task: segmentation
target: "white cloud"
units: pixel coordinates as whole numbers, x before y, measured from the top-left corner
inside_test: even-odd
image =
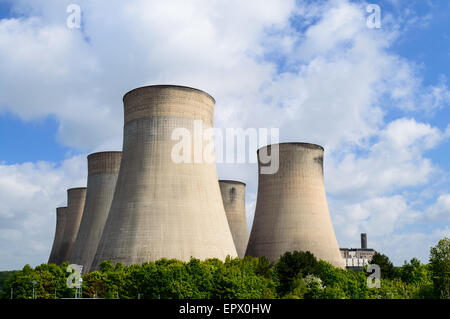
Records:
[[[427,221],[438,222],[450,222],[450,194],[446,193],[448,194],[443,194],[439,196],[436,202],[428,208],[426,214],[423,218]]]
[[[344,201],[330,201],[336,233],[341,247],[360,247],[360,233],[368,233],[368,246],[388,256],[394,264],[400,266],[405,260],[409,260],[414,257],[418,258],[424,263],[428,262],[430,247],[435,245],[441,238],[450,236],[449,216],[450,212],[446,195],[440,196],[437,202],[424,213],[413,209],[406,198],[400,195],[388,197],[377,197],[353,204],[349,204]],[[434,222],[439,222],[437,227],[422,227]]]
[[[389,123],[386,128],[377,134],[377,141],[373,143],[367,151],[367,155],[358,155],[354,152],[346,152],[342,159],[330,157],[325,161],[328,184],[328,191],[333,196],[347,196],[357,200],[369,196],[377,196],[389,193],[402,187],[421,185],[426,184],[432,175],[438,171],[429,158],[424,157],[425,151],[434,147],[445,139],[445,133],[427,124],[417,122],[413,119],[401,118]],[[343,179],[347,183],[342,183]]]
[[[9,165],[0,164],[0,229],[1,247],[0,251],[1,269],[16,269],[27,263],[36,265],[47,261],[53,240],[56,218],[56,207],[66,205],[66,189],[73,187],[82,187],[86,185],[86,178],[87,162],[85,156],[77,156],[64,161],[57,166],[53,163],[44,162]]]
[[[377,197],[353,204],[345,204],[341,206],[335,217],[337,227],[342,226],[343,231],[340,237],[348,241],[352,239],[358,238],[359,233],[364,232],[369,233],[375,237],[382,237],[391,234],[396,230],[403,227],[409,223],[413,223],[418,214],[409,207],[405,199],[399,195],[388,197]],[[340,206],[338,202],[336,207]]]
[[[345,142],[359,143],[374,134],[383,122],[380,97],[386,94],[392,97],[398,107],[406,108],[417,99],[416,91],[423,92],[426,107],[436,107],[449,100],[445,82],[427,90],[422,89],[413,64],[384,51],[395,37],[395,32],[370,30],[366,27],[363,7],[343,1],[331,1],[323,5],[305,4],[295,8],[294,1],[266,1],[263,6],[257,1],[224,3],[205,1],[162,1],[104,2],[80,1],[84,22],[82,31],[67,28],[65,24],[67,0],[55,5],[45,1],[29,1],[21,0],[15,9],[39,17],[3,20],[0,25],[0,52],[4,52],[0,65],[6,72],[0,78],[0,84],[7,89],[0,96],[0,105],[26,119],[54,114],[60,122],[58,139],[66,145],[86,150],[109,147],[120,147],[122,114],[121,97],[129,89],[150,83],[175,83],[199,87],[212,94],[217,99],[216,120],[218,126],[283,126],[285,138],[292,139],[301,137],[334,148]],[[277,75],[275,62],[264,58],[266,53],[276,52],[289,61],[292,70]],[[318,19],[302,33],[293,29],[288,21],[296,13],[298,19]],[[279,43],[285,43],[285,49],[280,50]],[[19,55],[15,49],[18,44],[21,49]],[[18,88],[27,92],[20,95]]]
[[[447,225],[436,229],[430,232],[425,232],[413,231],[401,233],[393,233],[388,236],[380,237],[375,240],[375,247],[382,247],[382,253],[387,255],[393,262],[397,266],[401,266],[406,261],[408,261],[414,257],[419,259],[424,263],[428,263],[430,248],[436,245],[439,240],[450,235],[450,229]]]

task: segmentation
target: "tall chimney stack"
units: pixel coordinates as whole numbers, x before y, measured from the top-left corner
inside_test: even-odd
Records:
[[[361,249],[367,249],[367,234],[365,233],[361,233]]]

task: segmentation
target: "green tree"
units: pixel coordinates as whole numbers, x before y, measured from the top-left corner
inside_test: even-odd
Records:
[[[412,258],[409,263],[405,261],[404,265],[401,268],[400,277],[402,281],[409,284],[420,285],[427,285],[431,284],[431,273],[428,266],[423,264],[416,258]]]
[[[297,275],[297,277],[293,280],[292,285],[293,289],[282,297],[284,299],[303,299],[305,298],[305,294],[308,292],[308,288],[304,279],[301,275]]]
[[[346,299],[347,297],[345,291],[339,286],[326,286],[323,291],[322,294],[322,298],[327,299]]]
[[[255,270],[255,274],[259,276],[261,276],[268,279],[272,278],[273,272],[273,263],[269,261],[268,257],[263,256],[258,258],[257,259],[257,265]],[[250,257],[244,257],[247,258],[252,258]]]
[[[47,299],[54,298],[68,297],[71,296],[72,290],[67,287],[66,282],[69,274],[66,271],[68,263],[64,263],[59,266],[52,264],[42,264],[34,269],[29,265],[25,265],[22,270],[16,272],[5,281],[5,290],[10,292],[12,288],[13,298],[16,299],[31,299],[33,292],[33,285],[36,297],[37,298],[43,298]],[[31,282],[33,281],[37,282],[34,284]],[[8,294],[8,298],[10,298],[10,294]]]
[[[295,251],[291,252],[287,252],[279,258],[275,265],[275,272],[277,277],[278,283],[277,291],[281,297],[293,290],[294,286],[294,282],[296,278],[300,275],[300,277],[305,277],[309,274],[316,274],[317,267],[318,263],[316,259],[313,254],[308,251],[306,252]]]
[[[438,244],[430,249],[430,265],[435,293],[437,297],[449,299],[450,297],[450,238],[446,237],[438,242]]]
[[[101,272],[105,273],[110,272],[114,270],[114,265],[112,261],[110,260],[105,260],[99,264],[99,268],[100,272]]]
[[[395,271],[394,267],[392,263],[386,255],[376,252],[373,256],[371,262],[369,263],[378,265],[380,267],[381,275],[381,280],[386,279],[393,279],[395,276]]]
[[[262,298],[331,298],[335,299],[348,298],[356,299],[369,298],[435,298],[434,287],[439,291],[439,296],[448,297],[448,258],[448,238],[431,249],[430,265],[424,265],[414,258],[409,262],[395,270],[386,256],[380,255],[374,259],[384,271],[380,289],[368,289],[366,280],[368,275],[365,271],[346,270],[335,267],[324,261],[318,261],[310,252],[291,252],[284,254],[274,265],[263,257],[227,258],[223,261],[216,258],[201,260],[193,258],[188,262],[172,259],[162,259],[137,265],[125,266],[119,262],[114,265],[111,261],[105,261],[100,266],[100,270],[83,275],[83,298],[97,297],[110,298],[148,298],[194,298],[198,299],[211,298],[255,299]],[[34,286],[37,298],[55,298],[73,297],[74,289],[67,288],[67,279],[70,274],[66,270],[69,263],[66,262],[58,266],[53,264],[43,264],[34,268],[26,264],[22,270],[16,271],[5,280],[3,298],[9,298],[10,288],[14,289],[14,298],[32,299],[33,281],[38,281]],[[385,278],[390,268],[394,274],[389,278]]]
[[[307,292],[304,294],[305,299],[322,299],[324,296],[324,287],[321,279],[311,274],[308,274],[304,279],[307,288]]]
[[[106,292],[106,287],[104,279],[105,274],[98,271],[94,271],[87,274],[82,274],[83,283],[83,287],[82,292],[84,298],[105,298]]]

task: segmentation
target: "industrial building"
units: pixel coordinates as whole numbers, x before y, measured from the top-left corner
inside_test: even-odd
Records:
[[[67,213],[67,207],[58,207],[56,210],[56,225],[54,239],[50,255],[47,263],[52,263],[57,264],[61,263],[61,246],[63,238],[66,221]]]
[[[335,235],[327,204],[324,184],[323,167],[323,157],[324,149],[318,145],[306,143],[281,143],[263,147],[258,150],[258,193],[254,220],[247,249],[246,256],[266,256],[269,260],[274,261],[287,251],[310,251],[318,258],[326,261],[337,267],[345,267]],[[261,167],[268,164],[261,161],[261,150],[265,155],[274,151],[279,151],[279,170],[274,174],[261,174]]]
[[[247,247],[249,236],[248,225],[247,225],[245,205],[245,183],[237,181],[225,180],[220,180],[219,183],[221,194],[228,222],[235,246],[237,251],[238,257],[243,258]]]
[[[83,215],[76,240],[73,247],[69,261],[73,264],[83,265],[83,272],[88,273],[92,262],[96,252],[111,205],[113,198],[121,160],[121,152],[99,152],[91,154],[87,157],[88,165],[88,173],[86,197]]]
[[[86,197],[86,187],[82,188],[72,188],[67,190],[67,214],[63,237],[61,244],[61,256],[60,263],[65,261],[69,261],[72,249],[76,239],[81,221]]]
[[[345,263],[346,268],[356,270],[360,270],[370,262],[373,256],[376,252],[375,250],[367,247],[367,234],[362,232],[361,237],[361,248],[340,248],[341,255]]]
[[[194,125],[200,121],[205,129],[212,127],[215,100],[208,94],[199,90],[182,86],[159,85],[137,88],[124,95],[124,131],[122,157],[120,168],[112,204],[91,269],[98,269],[99,264],[105,260],[120,261],[126,265],[153,261],[162,258],[174,258],[187,261],[192,257],[204,259],[213,257],[223,259],[228,255],[238,257],[235,248],[222,201],[215,162],[196,161],[194,157],[195,153],[188,156],[189,161],[178,163],[173,160],[172,148],[179,142],[172,139],[173,131],[180,127],[193,136]]]

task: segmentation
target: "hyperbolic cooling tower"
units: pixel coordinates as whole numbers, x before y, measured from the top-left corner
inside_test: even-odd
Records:
[[[48,262],[49,264],[52,263],[57,264],[61,263],[61,250],[60,252],[63,237],[64,233],[65,226],[67,214],[67,207],[58,207],[56,210],[56,224],[54,240]]]
[[[261,166],[266,165],[261,162],[261,150],[267,148],[269,154],[272,148],[276,152],[274,145],[269,145],[258,150],[259,176],[257,201],[254,220],[246,253],[250,256],[265,256],[274,261],[287,251],[310,251],[319,259],[325,260],[337,267],[345,268],[345,266],[339,250],[328,209],[324,185],[323,166],[323,148],[319,145],[304,143],[279,143],[279,170],[274,174],[261,174]]]
[[[60,262],[69,261],[72,249],[76,239],[80,224],[82,218],[86,195],[86,188],[72,188],[67,190],[67,214],[66,221],[63,238],[61,246],[61,258]]]
[[[83,272],[88,273],[97,249],[110,208],[113,197],[121,161],[121,152],[101,152],[91,154],[87,157],[88,163],[88,173],[86,198],[83,215],[77,237],[71,253],[70,262],[74,264],[83,265]]]
[[[120,261],[126,265],[156,260],[164,257],[189,260],[191,256],[201,259],[213,257],[224,259],[229,254],[232,258],[237,256],[221,198],[215,161],[210,163],[192,161],[195,150],[191,154],[189,163],[175,163],[171,155],[173,146],[180,142],[171,138],[176,128],[185,128],[190,135],[194,135],[194,120],[203,121],[203,128],[213,127],[214,98],[202,91],[187,87],[163,85],[136,88],[123,96],[125,120],[122,159],[115,192],[111,208],[91,270],[98,269],[99,263],[105,260]]]
[[[219,180],[219,184],[223,202],[228,222],[230,229],[239,258],[244,258],[249,237],[249,233],[246,219],[245,204],[245,183],[237,181],[223,180]]]

